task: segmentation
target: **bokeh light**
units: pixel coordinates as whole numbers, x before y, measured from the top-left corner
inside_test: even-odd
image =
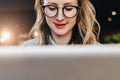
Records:
[[[39,35],[37,31],[34,31],[34,37],[37,37]]]
[[[116,11],[112,11],[112,15],[114,16],[118,13]]]
[[[109,16],[108,21],[111,22],[112,20],[111,16],[110,18]]]
[[[2,33],[2,37],[4,40],[8,40],[10,37],[10,33],[5,31],[5,32]]]

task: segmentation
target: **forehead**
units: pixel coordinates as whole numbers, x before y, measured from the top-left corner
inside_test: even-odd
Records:
[[[60,5],[68,3],[71,4],[77,4],[77,0],[44,0],[44,5],[48,4],[49,3],[62,4]]]

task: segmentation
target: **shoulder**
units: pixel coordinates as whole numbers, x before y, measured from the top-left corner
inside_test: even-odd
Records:
[[[21,45],[24,46],[36,46],[39,40],[37,39],[32,39],[27,41],[26,41]]]
[[[102,45],[102,44],[96,41],[94,41],[93,44],[98,45]]]

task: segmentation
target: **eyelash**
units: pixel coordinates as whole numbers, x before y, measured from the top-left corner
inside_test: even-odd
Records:
[[[50,10],[55,10],[57,8],[53,7],[49,7]]]
[[[69,11],[73,9],[72,7],[69,8],[65,7],[65,10]]]

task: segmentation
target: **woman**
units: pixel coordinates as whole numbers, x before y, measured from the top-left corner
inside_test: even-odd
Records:
[[[30,33],[30,37],[36,30],[38,32],[38,36],[34,39],[28,41],[23,44],[25,45],[60,45],[77,44],[95,44],[99,41],[98,40],[100,29],[100,27],[98,22],[96,19],[96,13],[94,7],[91,3],[90,0],[36,0],[35,3],[35,8],[37,15],[36,21]]]

